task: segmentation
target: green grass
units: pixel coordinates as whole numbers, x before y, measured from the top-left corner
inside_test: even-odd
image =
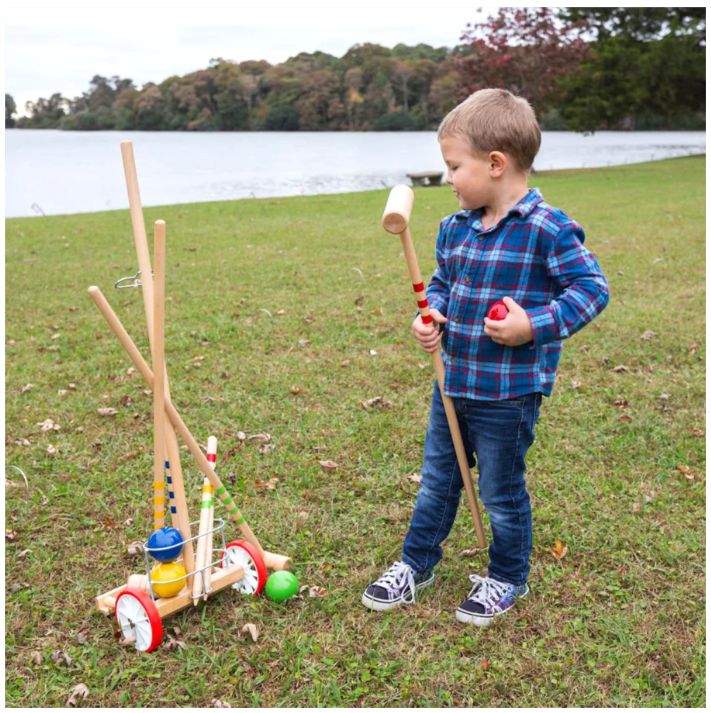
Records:
[[[476,544],[468,511],[464,507],[448,540],[435,583],[415,606],[381,615],[367,613],[359,603],[363,588],[398,557],[418,487],[404,477],[420,468],[430,395],[429,360],[408,333],[414,304],[399,243],[379,226],[387,192],[179,205],[145,209],[147,225],[162,217],[168,225],[167,354],[174,403],[198,441],[219,437],[218,468],[265,548],[291,556],[301,584],[325,586],[326,596],[276,604],[226,591],[165,621],[167,633],[185,643],[145,655],[115,643],[112,624],[95,610],[93,597],[141,571],[141,559],[127,554],[127,545],[151,533],[152,412],[145,387],[85,291],[99,284],[144,354],[148,349],[140,291],[112,289],[114,281],[137,270],[128,211],[6,221],[6,340],[6,428],[6,463],[23,468],[30,482],[29,496],[15,474],[6,490],[6,528],[15,534],[6,544],[6,702],[12,706],[61,706],[80,682],[89,688],[86,706],[206,706],[215,698],[238,706],[703,706],[705,701],[705,158],[698,157],[606,169],[558,172],[533,177],[547,199],[580,221],[611,285],[611,304],[597,321],[567,342],[553,396],[544,402],[527,474],[535,518],[530,597],[511,614],[486,631],[457,625],[453,612],[468,591],[467,575],[486,567],[486,554],[458,555]],[[412,228],[424,275],[432,274],[437,222],[457,208],[450,190],[417,189]],[[271,434],[274,448],[268,455],[236,439],[238,431]],[[202,477],[186,452],[183,464],[195,514]],[[377,395],[393,402],[389,411],[364,410],[360,403]],[[560,563],[547,550],[557,539],[569,547]],[[261,629],[256,644],[239,632],[250,621]],[[255,481],[279,477],[275,491],[255,488]],[[43,433],[37,424],[51,417],[62,429]],[[318,458],[338,462],[336,473],[323,473]],[[117,417],[100,417],[99,407],[115,407]],[[51,658],[63,650],[72,663]]]

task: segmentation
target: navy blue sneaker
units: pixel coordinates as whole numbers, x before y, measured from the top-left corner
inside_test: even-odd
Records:
[[[418,576],[409,565],[398,561],[383,575],[367,588],[362,597],[362,604],[367,608],[374,611],[385,611],[404,604],[411,604],[415,602],[416,591],[432,583],[434,576],[432,569]]]
[[[530,592],[527,584],[517,586],[497,580],[491,577],[483,577],[476,575],[470,575],[469,579],[474,585],[467,598],[459,607],[456,612],[456,619],[462,623],[471,623],[477,626],[484,627],[490,625],[496,617],[508,611],[518,599],[524,598]]]

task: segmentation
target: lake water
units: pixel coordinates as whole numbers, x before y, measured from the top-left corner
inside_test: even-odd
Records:
[[[407,172],[444,170],[435,132],[391,133],[200,133],[156,132],[71,132],[14,129],[5,131],[6,163],[6,217],[60,214],[128,208],[119,143],[126,138],[133,141],[143,206],[242,198],[337,193],[390,187],[405,181]],[[567,132],[544,132],[541,151],[534,164],[537,170],[607,166],[703,153],[706,149],[706,132],[598,132],[593,137]]]

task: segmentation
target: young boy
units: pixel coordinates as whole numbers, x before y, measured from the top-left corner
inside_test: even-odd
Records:
[[[595,257],[583,245],[585,234],[578,223],[545,202],[538,189],[528,189],[527,180],[542,137],[533,110],[526,100],[500,89],[484,89],[473,94],[445,117],[437,132],[448,178],[462,210],[442,220],[436,244],[437,269],[426,291],[434,321],[442,328],[424,324],[418,315],[413,324],[413,335],[427,353],[442,347],[445,367],[445,394],[453,398],[472,467],[478,459],[480,498],[490,517],[492,536],[487,577],[471,575],[472,589],[455,613],[458,621],[484,627],[511,608],[517,599],[527,596],[532,542],[531,508],[525,480],[525,454],[532,444],[542,396],[550,396],[564,340],[595,318],[609,302],[608,285]],[[442,557],[442,545],[453,525],[463,484],[438,386],[435,382],[424,454],[421,485],[400,560],[364,592],[361,603],[378,612],[414,602],[417,591],[434,581],[433,570]],[[492,321],[485,316],[493,303],[503,298],[509,313],[502,321]]]

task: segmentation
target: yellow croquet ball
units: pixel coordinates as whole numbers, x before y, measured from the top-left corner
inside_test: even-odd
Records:
[[[185,577],[186,573],[184,567],[178,562],[159,563],[151,572],[151,579],[154,593],[158,596],[165,598],[175,596],[182,590],[186,583],[186,580],[180,578]]]

